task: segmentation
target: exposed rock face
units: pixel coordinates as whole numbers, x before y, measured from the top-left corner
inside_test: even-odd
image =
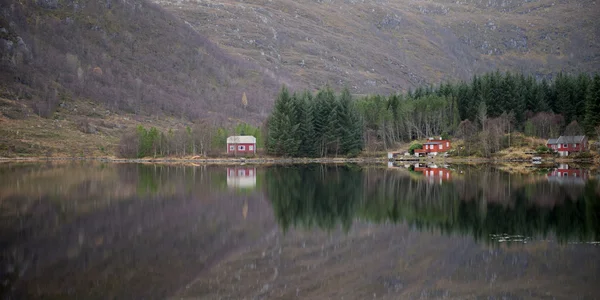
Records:
[[[37,0],[37,4],[41,7],[47,9],[55,9],[59,7],[59,1],[57,0]]]

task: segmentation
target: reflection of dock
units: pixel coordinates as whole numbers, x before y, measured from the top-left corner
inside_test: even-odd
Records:
[[[588,170],[582,169],[569,168],[569,166],[565,164],[561,164],[558,168],[556,168],[546,175],[548,182],[557,183],[563,185],[584,185],[589,178],[589,174]]]
[[[227,186],[231,188],[250,188],[256,186],[256,168],[252,167],[231,167],[227,169]]]

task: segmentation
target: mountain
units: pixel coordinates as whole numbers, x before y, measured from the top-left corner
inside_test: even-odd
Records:
[[[191,120],[199,118],[238,118],[258,123],[268,114],[276,92],[285,81],[285,76],[265,69],[239,56],[231,55],[213,43],[208,38],[157,5],[141,0],[26,0],[20,1],[0,0],[0,97],[30,106],[35,114],[49,118],[57,118],[55,113],[77,101],[89,101],[111,111],[141,115],[184,117]],[[243,105],[241,100],[245,91],[249,105]]]
[[[291,74],[293,81],[310,88],[318,88],[327,83],[337,89],[347,85],[354,94],[398,92],[426,84],[436,84],[446,80],[468,79],[475,74],[496,70],[533,74],[540,78],[548,78],[559,72],[590,72],[600,69],[600,28],[595,21],[600,14],[600,3],[592,0],[571,1],[561,0],[430,0],[426,1],[302,0],[152,0],[175,14],[228,52],[258,64],[269,70],[284,70]]]

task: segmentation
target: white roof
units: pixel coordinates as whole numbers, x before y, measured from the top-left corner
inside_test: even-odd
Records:
[[[228,144],[231,143],[235,144],[236,143],[244,143],[242,144],[256,143],[256,138],[253,136],[231,136],[227,138],[227,142]]]

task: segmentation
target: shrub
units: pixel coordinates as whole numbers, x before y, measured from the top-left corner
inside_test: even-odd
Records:
[[[541,145],[536,148],[536,152],[539,154],[542,154],[553,153],[553,150],[544,145]]]
[[[414,155],[414,150],[416,149],[420,149],[424,146],[423,145],[419,143],[415,143],[410,145],[409,150],[408,150],[411,155]]]
[[[128,130],[122,137],[119,144],[118,149],[118,153],[120,157],[127,158],[135,158],[138,156],[138,152],[140,145],[139,136],[135,130]]]

